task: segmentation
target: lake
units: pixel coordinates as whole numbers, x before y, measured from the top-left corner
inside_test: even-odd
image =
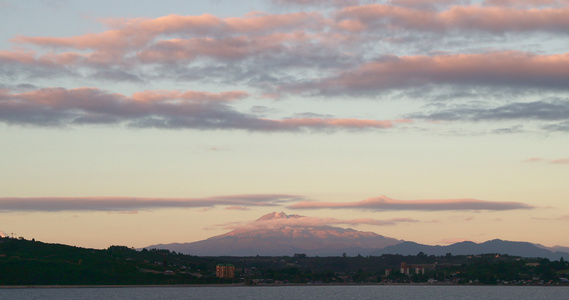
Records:
[[[93,299],[117,300],[132,299],[214,299],[218,300],[229,299],[249,300],[260,299],[286,300],[301,299],[461,299],[569,299],[569,287],[505,286],[410,286],[375,285],[373,286],[258,286],[254,287],[238,286],[210,287],[127,287],[47,288],[14,288],[0,289],[0,299],[57,299],[61,300],[70,299],[88,300]]]

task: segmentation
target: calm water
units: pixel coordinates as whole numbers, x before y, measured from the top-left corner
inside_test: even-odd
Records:
[[[245,300],[250,299],[272,299],[276,300],[309,299],[464,299],[569,299],[569,287],[527,287],[523,286],[515,287],[500,286],[496,287],[484,286],[301,286],[284,286],[279,287],[152,287],[118,288],[43,288],[21,289],[0,289],[0,299],[78,299],[82,300],[97,299],[113,300],[120,299],[212,299],[220,300],[227,299]]]

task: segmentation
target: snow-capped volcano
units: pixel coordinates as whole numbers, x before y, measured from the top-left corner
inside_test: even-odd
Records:
[[[304,253],[308,255],[331,256],[339,256],[343,254],[352,255],[360,254],[365,255],[385,247],[398,244],[403,241],[382,236],[372,232],[365,232],[337,227],[329,226],[326,219],[307,217],[296,215],[287,215],[283,212],[274,212],[263,216],[255,221],[242,225],[227,233],[197,242],[153,245],[145,248],[161,248],[192,255],[209,256],[290,256],[296,253]]]
[[[256,220],[256,222],[271,220],[278,219],[300,218],[302,217],[302,216],[294,214],[295,215],[287,215],[286,213],[282,212],[273,212],[263,216]]]

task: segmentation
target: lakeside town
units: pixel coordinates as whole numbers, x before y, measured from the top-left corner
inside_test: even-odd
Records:
[[[161,249],[136,249],[123,246],[112,246],[104,250],[82,248],[58,244],[49,244],[23,238],[3,237],[0,241],[0,285],[6,286],[31,285],[149,285],[209,284],[277,285],[378,284],[444,284],[477,285],[541,285],[546,286],[569,285],[569,263],[562,258],[556,261],[543,258],[526,258],[496,254],[470,255],[453,255],[449,253],[443,256],[428,255],[424,253],[408,256],[389,254],[378,256],[361,256],[313,257],[300,253],[289,256],[213,257],[188,255]]]

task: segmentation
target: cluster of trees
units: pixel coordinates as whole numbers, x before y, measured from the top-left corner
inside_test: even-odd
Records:
[[[554,284],[563,283],[561,279],[569,276],[569,264],[563,258],[559,261],[553,261],[537,258],[531,259],[502,255],[491,254],[471,256],[462,255],[454,256],[450,253],[444,256],[428,256],[420,252],[417,256],[388,255],[361,257],[314,257],[246,258],[230,258],[234,264],[248,267],[243,268],[243,274],[266,282],[303,283],[417,283],[470,284]],[[411,265],[426,265],[425,274],[415,274],[413,267],[409,275],[400,273],[401,262]],[[388,269],[389,275],[385,274]]]
[[[225,283],[224,280],[209,276],[216,260],[212,258],[193,261],[190,256],[178,254],[167,250],[152,250],[136,251],[135,249],[122,246],[112,246],[105,250],[89,249],[57,244],[50,244],[22,239],[2,238],[0,242],[0,285],[126,285],[139,284],[143,285],[160,284],[194,284]],[[194,276],[190,275],[191,269],[195,269]],[[205,271],[202,275],[200,267]]]
[[[409,283],[430,282],[462,284],[478,283],[483,284],[509,283],[514,284],[558,284],[569,275],[569,265],[565,260],[531,259],[492,254],[475,256],[454,256],[450,253],[444,256],[430,256],[420,253],[414,256],[391,255],[346,257],[309,257],[304,254],[281,257],[199,257],[158,249],[138,251],[124,246],[112,246],[105,250],[89,249],[57,244],[49,244],[26,239],[0,238],[0,285],[116,285],[236,283],[243,282],[260,284],[281,283]],[[215,266],[219,263],[236,265],[236,279],[220,279],[215,277]],[[400,274],[399,269],[402,261],[409,265],[428,264],[436,267],[428,268],[425,274]],[[386,270],[392,271],[386,276]]]

